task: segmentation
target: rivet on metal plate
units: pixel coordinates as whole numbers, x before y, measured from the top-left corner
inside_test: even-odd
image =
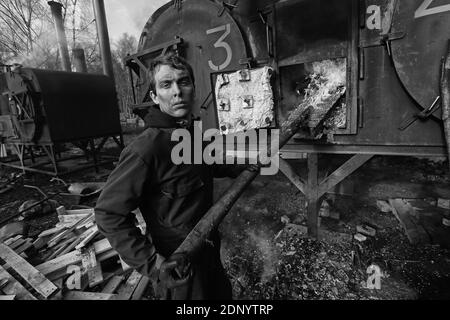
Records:
[[[253,108],[254,100],[254,99],[252,95],[247,95],[242,97],[243,101],[243,107],[244,109]]]
[[[219,111],[229,112],[230,110],[230,103],[229,99],[219,99],[218,103],[218,107]]]
[[[251,79],[250,70],[246,69],[243,69],[239,71],[239,77],[240,75],[239,81],[244,82],[251,81]]]

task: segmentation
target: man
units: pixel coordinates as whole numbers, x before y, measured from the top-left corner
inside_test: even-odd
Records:
[[[188,262],[185,256],[171,256],[196,224],[212,205],[213,189],[213,167],[204,165],[174,165],[171,159],[171,151],[176,142],[171,142],[171,133],[178,128],[192,128],[191,116],[195,92],[194,78],[192,69],[186,61],[176,55],[170,54],[153,60],[149,67],[150,95],[157,107],[151,108],[146,118],[148,129],[123,150],[117,166],[111,174],[98,200],[95,210],[95,216],[99,229],[126,263],[142,274],[150,278],[158,295],[164,299],[231,299],[231,286],[220,261],[220,242],[217,230],[213,232],[202,253]],[[136,208],[140,209],[147,225],[148,235],[143,235],[135,225],[133,212]],[[174,272],[174,267],[187,271],[181,277]]]

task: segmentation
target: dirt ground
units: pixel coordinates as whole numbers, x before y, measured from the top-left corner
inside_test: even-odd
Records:
[[[441,225],[442,216],[449,214],[444,210],[428,210],[426,216],[432,228],[430,233],[431,243],[414,245],[410,244],[399,222],[392,212],[382,213],[377,206],[377,200],[400,198],[431,204],[434,209],[438,198],[450,199],[450,182],[447,163],[409,157],[388,157],[376,156],[348,178],[337,191],[326,196],[330,217],[321,217],[320,240],[309,239],[305,233],[305,197],[280,173],[275,176],[260,176],[252,183],[221,224],[223,262],[232,283],[234,299],[316,300],[321,299],[369,300],[392,299],[450,299],[450,229]],[[23,202],[30,199],[40,200],[44,196],[37,191],[24,185],[38,186],[48,195],[65,188],[61,181],[50,181],[52,177],[40,174],[26,174],[13,185],[13,189],[0,195],[0,219],[14,215]],[[92,169],[83,171],[62,177],[66,183],[79,182],[105,181],[113,166],[109,165],[96,172]],[[58,223],[56,212],[26,219],[30,225],[29,236],[34,236]],[[320,163],[322,176],[332,171],[345,161],[345,156],[321,156]],[[376,231],[376,235],[361,243],[353,238],[358,224],[371,225]],[[367,268],[372,265],[378,266],[381,273],[379,290],[366,288],[369,276]],[[215,198],[219,197],[232,183],[232,179],[224,178],[215,180]],[[5,181],[19,170],[0,167],[0,182]],[[303,177],[306,173],[305,160],[289,161]],[[74,200],[63,196],[54,196],[56,201],[70,209]],[[82,200],[81,206],[94,206],[96,197]],[[134,137],[134,133],[125,135],[126,144]],[[111,143],[109,153],[118,153]]]

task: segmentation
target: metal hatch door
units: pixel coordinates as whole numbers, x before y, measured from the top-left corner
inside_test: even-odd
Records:
[[[450,0],[397,0],[392,22],[391,34],[400,33],[405,33],[404,37],[391,42],[392,55],[396,70],[402,83],[407,91],[423,109],[428,109],[440,94],[439,88],[441,60],[445,53],[450,37]],[[437,109],[433,114],[436,118],[441,118],[441,111]]]

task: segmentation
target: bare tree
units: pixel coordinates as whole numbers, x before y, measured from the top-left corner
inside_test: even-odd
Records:
[[[4,49],[9,51],[14,55],[18,55],[24,52],[28,54],[33,50],[36,39],[41,35],[45,21],[48,17],[42,0],[10,0],[6,1],[0,1],[0,26],[3,32],[0,33],[0,43]]]
[[[124,33],[118,41],[114,44],[113,49],[113,57],[114,71],[116,86],[119,98],[121,112],[129,116],[130,115],[129,111],[128,106],[133,103],[133,98],[131,86],[131,81],[128,69],[124,64],[124,58],[129,54],[134,54],[137,49],[137,39],[133,36],[129,35],[128,33]]]

